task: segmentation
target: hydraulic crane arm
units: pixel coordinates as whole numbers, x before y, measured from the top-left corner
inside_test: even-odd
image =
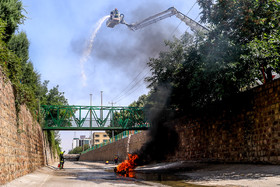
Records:
[[[196,31],[209,31],[209,29],[203,26],[194,20],[183,14],[173,7],[172,7],[168,9],[167,10],[149,17],[139,22],[131,24],[128,24],[123,21],[123,24],[127,25],[131,30],[137,30],[164,19],[170,17],[174,15],[182,21],[188,26],[192,29]]]

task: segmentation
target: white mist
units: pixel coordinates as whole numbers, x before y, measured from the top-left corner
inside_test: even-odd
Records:
[[[103,17],[96,23],[95,30],[92,32],[88,45],[83,52],[83,54],[80,60],[81,72],[82,80],[82,84],[85,88],[86,84],[87,77],[84,70],[84,65],[87,61],[92,50],[93,45],[96,35],[100,29],[102,24],[111,16],[108,15]]]

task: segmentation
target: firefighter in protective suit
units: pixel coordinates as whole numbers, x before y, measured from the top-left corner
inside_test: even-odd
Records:
[[[63,169],[64,163],[64,154],[65,150],[64,152],[61,152],[59,156],[60,156],[60,167],[58,168]]]
[[[118,12],[117,8],[115,8],[114,13],[114,17],[117,18],[119,17],[119,10]]]

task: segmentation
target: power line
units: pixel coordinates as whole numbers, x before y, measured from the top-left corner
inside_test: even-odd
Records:
[[[182,23],[182,19],[178,25],[171,34],[169,38],[174,34],[181,24]],[[187,13],[186,16],[188,15],[193,8],[197,2],[196,0],[195,2]]]
[[[124,93],[119,95],[115,100],[116,100],[124,96],[139,84],[148,74],[149,73],[151,72],[149,71],[147,71],[146,74],[145,74],[136,82],[131,86],[129,90],[128,90]]]
[[[131,88],[132,89],[129,89],[126,93],[119,97],[117,98],[120,99],[115,102],[117,102],[121,101],[123,98],[122,97],[130,95],[134,92],[140,88],[141,87],[139,87],[133,91],[131,93],[130,91],[138,85],[148,74],[149,72],[150,74],[149,70],[141,79],[136,82],[135,83]]]
[[[128,88],[129,90],[129,87],[133,82],[137,80],[137,79],[145,70],[148,66],[147,63],[146,65],[143,70],[144,71],[139,72],[136,77],[132,80],[126,88],[116,96],[113,98],[111,99],[114,100],[115,100],[119,98],[121,96],[119,95],[123,95],[121,94],[126,91]]]

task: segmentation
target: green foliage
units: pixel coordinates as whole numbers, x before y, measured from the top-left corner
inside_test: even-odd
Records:
[[[279,20],[280,16],[279,13],[280,9],[279,0],[240,0],[236,1],[230,0],[218,0],[214,1],[210,0],[197,0],[202,9],[201,16],[203,22],[211,24],[214,28],[209,35],[211,39],[221,34],[228,36],[232,40],[239,43],[247,43],[256,37],[258,38],[262,36],[263,33],[270,33],[274,30],[279,28]]]
[[[58,91],[58,85],[50,90],[47,87],[48,81],[41,83],[40,77],[39,73],[35,71],[32,62],[29,61],[29,42],[25,32],[20,32],[15,35],[15,31],[20,23],[21,25],[26,17],[23,14],[24,11],[21,0],[2,0],[0,3],[0,65],[6,75],[10,80],[13,86],[15,98],[15,106],[17,114],[17,122],[20,108],[20,105],[26,104],[34,118],[42,119],[42,116],[39,116],[38,106],[40,103],[45,104],[64,105],[68,104],[63,93]],[[54,132],[48,131],[47,134],[48,140],[54,151],[60,151],[59,145],[60,143],[58,132]]]
[[[140,96],[137,101],[132,102],[129,106],[130,107],[144,107],[145,104],[147,99],[147,95],[144,94]]]
[[[145,80],[149,83],[151,91],[147,101],[148,107],[152,106],[159,109],[164,108],[182,112],[193,112],[215,102],[249,88],[253,85],[256,77],[261,77],[260,70],[262,67],[267,72],[271,66],[279,73],[279,53],[280,5],[279,1],[273,0],[242,0],[238,1],[226,0],[209,1],[207,0],[199,0],[198,2],[202,9],[201,15],[202,21],[212,28],[210,32],[204,37],[198,35],[192,36],[186,33],[179,39],[176,39],[172,42],[165,42],[170,50],[160,53],[159,57],[150,59],[149,64],[152,75]]]
[[[26,65],[29,59],[29,46],[30,44],[28,40],[27,36],[25,32],[19,32],[21,33],[11,35],[11,38],[7,44],[8,44],[8,48],[12,51],[21,59],[22,63],[22,71],[24,71]]]
[[[279,38],[280,26],[279,22],[280,18],[280,4],[279,0],[238,0],[240,1],[225,0],[211,1],[199,0],[198,2],[202,8],[202,21],[210,24],[213,26],[213,30],[209,33],[209,37],[208,41],[210,42],[217,40],[217,38],[222,36],[235,45],[237,50],[235,54],[230,54],[229,57],[233,57],[238,63],[236,64],[241,67],[241,71],[247,71],[242,74],[250,76],[242,79],[248,83],[256,77],[262,77],[259,70],[263,68],[266,73],[270,66],[274,68],[279,73],[278,53],[279,55]]]
[[[68,154],[79,154],[83,152],[83,150],[85,150],[89,149],[89,145],[87,144],[85,144],[84,147],[82,146],[77,147],[69,151]]]
[[[264,33],[262,39],[258,39],[256,38],[253,40],[246,46],[248,53],[244,54],[242,54],[241,58],[246,62],[250,64],[251,64],[252,69],[254,69],[255,77],[258,77],[261,81],[262,77],[259,72],[257,71],[262,69],[260,68],[265,68],[264,71],[268,67],[272,67],[274,68],[276,72],[280,72],[280,60],[279,62],[280,56],[280,29],[278,33],[273,33],[270,35],[266,35],[268,34]]]
[[[18,25],[23,23],[26,17],[23,14],[24,11],[22,3],[20,0],[1,0],[0,3],[0,19],[2,19],[6,24],[6,31],[4,35],[5,36],[4,40],[6,43],[10,39],[12,35],[18,27]]]
[[[68,105],[68,101],[67,100],[64,96],[64,94],[63,92],[59,92],[59,86],[54,87],[50,90],[48,91],[47,87],[48,81],[45,81],[41,90],[42,93],[40,93],[38,94],[42,94],[41,99],[41,105],[64,105],[62,106]],[[71,114],[65,110],[59,110],[59,112],[56,108],[54,109],[50,109],[50,111],[45,113],[43,117],[44,117],[44,125],[53,125],[53,118],[57,119],[56,118],[58,117],[58,113],[60,119],[64,119],[62,123],[60,125],[65,127],[66,126],[71,126],[71,122],[68,120],[71,118]]]
[[[38,94],[40,97],[41,104],[48,105],[68,105],[67,99],[64,97],[64,93],[58,91],[59,86],[53,87],[52,89],[48,90],[47,86],[49,82],[50,81],[44,81],[42,85],[40,87]],[[48,139],[50,143],[50,145],[55,152],[56,150],[58,154],[60,153],[61,149],[59,146],[61,142],[61,140],[59,136],[59,131],[47,131],[48,135]],[[42,119],[43,117],[44,116],[39,116],[41,122],[44,123],[46,122]],[[56,114],[56,111],[53,111],[54,114]]]
[[[121,120],[123,120],[123,121],[131,117],[129,115],[129,112],[126,111],[123,111],[119,112],[114,112],[113,117],[113,121],[111,121],[110,126],[113,127],[120,127],[119,123],[117,123]],[[137,101],[135,101],[128,106],[130,107],[144,107],[146,103],[147,98],[148,97],[144,94],[140,96]],[[145,119],[142,119],[143,117],[142,113],[138,112],[139,116],[135,118],[137,119],[136,120],[142,121]],[[114,135],[120,134],[121,133],[126,130],[114,130]],[[112,138],[112,130],[106,130],[107,135],[111,138]],[[134,124],[134,123],[130,121],[127,125],[127,127],[135,125]]]
[[[59,87],[58,85],[49,90],[49,92],[48,92],[44,95],[43,96],[42,101],[42,105],[68,105],[68,101],[67,100],[64,96],[64,92],[59,92]],[[44,85],[47,86],[48,82],[44,82]],[[45,87],[44,90],[45,91],[46,91]]]
[[[53,152],[54,156],[56,152],[59,155],[61,151],[61,148],[59,147],[61,140],[58,133],[60,132],[56,131],[51,131],[49,130],[45,132],[46,134],[47,139],[49,143],[50,149],[51,147]]]
[[[3,40],[5,36],[4,37],[5,32],[6,24],[7,26],[6,22],[4,22],[0,17],[0,40],[3,44]]]
[[[1,19],[0,20],[0,64],[4,69],[6,74],[9,78],[15,82],[19,82],[19,77],[23,76],[22,75],[21,69],[20,58],[18,57],[12,52],[8,49],[7,44],[3,41],[5,33],[6,32],[5,27],[6,23]]]

